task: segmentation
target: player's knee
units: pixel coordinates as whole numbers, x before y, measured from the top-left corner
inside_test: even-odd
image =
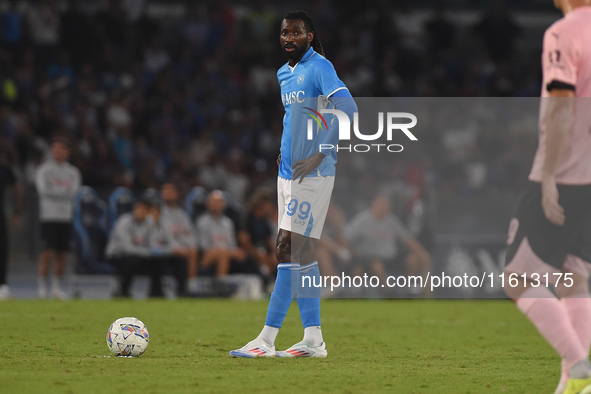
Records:
[[[316,261],[316,248],[315,243],[313,239],[309,239],[307,243],[304,245],[306,245],[300,253],[301,259],[300,263],[303,265],[309,264],[315,261]]]
[[[290,240],[286,239],[281,239],[283,240],[279,240],[276,246],[275,253],[279,264],[292,262],[291,249],[291,244]]]

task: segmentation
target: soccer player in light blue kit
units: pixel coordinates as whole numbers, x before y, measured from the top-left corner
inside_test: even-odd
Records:
[[[304,11],[288,12],[281,24],[280,41],[284,53],[289,60],[277,73],[285,112],[279,164],[278,188],[279,230],[276,247],[276,254],[279,262],[277,278],[267,311],[265,325],[258,337],[240,349],[231,351],[230,355],[237,357],[327,357],[327,352],[321,330],[319,297],[321,288],[308,284],[320,282],[320,275],[315,255],[315,241],[320,238],[334,184],[336,157],[336,149],[319,149],[324,147],[337,145],[339,138],[338,121],[328,123],[323,116],[321,121],[317,109],[330,107],[343,112],[352,120],[357,107],[349,91],[337,75],[333,66],[325,57],[311,17]],[[304,329],[304,340],[283,351],[275,351],[275,340],[295,294]],[[312,135],[307,132],[304,109],[313,115],[325,129]],[[311,105],[318,107],[312,110]]]

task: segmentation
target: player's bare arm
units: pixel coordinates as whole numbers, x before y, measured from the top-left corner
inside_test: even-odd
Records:
[[[569,139],[574,120],[574,91],[567,89],[552,89],[549,101],[549,107],[547,115],[546,157],[544,163],[542,181],[542,205],[545,216],[552,224],[559,226],[564,225],[565,219],[565,215],[563,207],[559,203],[559,195],[556,183],[556,173],[564,155],[565,148]]]

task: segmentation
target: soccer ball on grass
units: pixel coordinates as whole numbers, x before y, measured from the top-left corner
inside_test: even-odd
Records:
[[[106,341],[110,351],[116,356],[134,357],[138,357],[144,353],[148,346],[149,342],[149,333],[143,322],[136,318],[132,317],[123,317],[113,322],[108,330],[106,337]]]

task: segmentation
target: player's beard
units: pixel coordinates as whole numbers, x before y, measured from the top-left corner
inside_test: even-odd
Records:
[[[285,45],[282,49],[282,50],[284,54],[287,58],[289,60],[300,59],[309,47],[307,45],[303,45],[300,47],[295,44],[292,45],[295,49],[295,50],[291,52],[286,51]]]
[[[554,3],[555,7],[561,11],[563,11],[561,1],[559,0],[554,0]]]

